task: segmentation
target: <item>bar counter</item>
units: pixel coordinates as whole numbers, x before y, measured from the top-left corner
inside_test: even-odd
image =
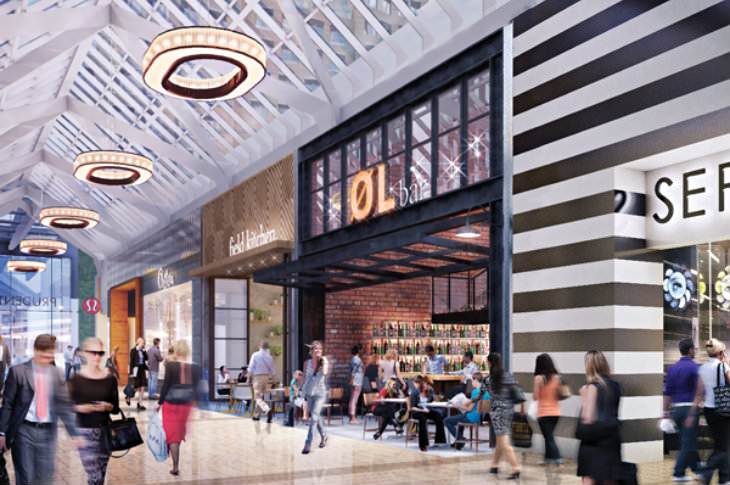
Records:
[[[417,372],[401,372],[401,377],[411,379],[419,375],[427,376],[434,382],[434,389],[436,393],[443,394],[448,387],[458,384],[464,376],[460,375],[440,374],[432,374]]]

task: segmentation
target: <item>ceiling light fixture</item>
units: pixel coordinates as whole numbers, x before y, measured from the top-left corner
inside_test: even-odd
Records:
[[[455,236],[461,238],[471,239],[472,238],[476,238],[480,236],[480,233],[470,224],[469,219],[469,210],[467,213],[465,225],[457,230]]]
[[[119,151],[104,151],[90,151],[79,154],[75,159],[73,173],[76,178],[97,184],[110,186],[135,185],[143,183],[150,179],[153,174],[153,162],[149,158],[136,154]]]
[[[69,207],[49,207],[41,210],[39,218],[40,223],[48,227],[63,229],[78,229],[93,228],[99,221],[99,215],[94,211],[86,209]]]
[[[152,40],[143,57],[143,80],[148,87],[163,94],[185,99],[208,100],[226,100],[242,96],[249,91],[263,79],[266,72],[266,49],[257,41],[239,32],[213,27],[184,27],[170,30],[160,34]],[[190,78],[174,74],[186,62],[202,60],[222,61],[231,64],[234,68],[225,75],[209,79]]]
[[[6,265],[6,267],[9,272],[32,273],[42,272],[46,270],[46,264],[40,261],[22,260],[9,260]]]
[[[60,255],[66,253],[67,249],[67,245],[65,242],[51,239],[28,239],[21,241],[19,248],[22,253],[32,255],[47,256]]]

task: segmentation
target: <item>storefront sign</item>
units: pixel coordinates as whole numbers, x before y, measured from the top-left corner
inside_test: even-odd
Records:
[[[265,230],[263,224],[259,224],[259,232],[246,230],[236,234],[237,235],[229,237],[229,256],[235,256],[246,252],[277,240],[275,229]]]
[[[94,297],[89,297],[84,300],[82,306],[84,310],[87,314],[93,315],[99,312],[101,305],[100,300]]]
[[[56,307],[57,303],[57,299],[54,297],[28,296],[20,296],[0,295],[0,306],[15,306],[38,307],[48,307],[46,306]]]
[[[359,172],[354,178],[350,192],[348,195],[351,212],[351,222],[359,222],[365,220],[374,214],[380,215],[395,209],[395,198],[385,198],[386,174],[385,165],[380,163],[375,169],[369,169]]]
[[[168,270],[164,268],[159,268],[157,275],[157,283],[158,289],[163,290],[172,287],[174,284],[174,278],[173,273]]]
[[[647,174],[647,239],[650,247],[661,247],[726,239],[730,238],[730,152],[726,151],[706,157],[652,171]]]

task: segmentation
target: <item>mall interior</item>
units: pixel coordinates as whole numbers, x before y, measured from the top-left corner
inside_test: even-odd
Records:
[[[152,385],[161,393],[170,361],[194,362],[201,373],[176,475],[143,444],[109,461],[106,483],[457,483],[579,483],[586,474],[586,402],[591,386],[586,352],[602,353],[621,392],[614,410],[620,432],[620,462],[635,464],[639,483],[726,483],[730,469],[702,481],[702,472],[674,468],[686,439],[672,419],[667,372],[680,358],[680,341],[692,339],[697,365],[689,405],[704,367],[724,358],[707,352],[707,341],[730,346],[730,0],[0,0],[0,334],[5,407],[10,407],[13,369],[35,361],[37,336],[54,335],[55,365],[70,375],[87,372],[87,338],[114,355],[121,411],[136,421],[143,440],[158,420]],[[473,389],[471,374],[494,375],[493,353],[526,401],[510,398],[511,435],[521,475],[504,460],[493,474],[499,432],[495,391],[459,444],[448,428],[444,445],[433,421],[428,450],[419,447],[413,396],[393,398],[394,414],[405,410],[405,432],[374,433],[384,418],[373,413],[377,393],[393,373],[417,399],[421,374],[433,385],[439,420],[464,413],[449,397]],[[543,425],[528,408],[546,403],[536,395],[536,357],[549,354],[560,377],[559,416],[553,439],[564,461],[552,468]],[[301,370],[314,381],[325,361],[323,422],[330,444],[302,455],[310,420],[289,384]],[[84,483],[88,471],[66,428],[59,421],[52,484]],[[127,405],[123,389],[139,380],[135,349],[141,337],[149,354],[156,339],[164,361],[140,396]],[[727,414],[720,435],[700,411],[693,447],[708,470],[728,435]],[[264,357],[252,360],[264,341],[269,378],[262,395],[253,385]],[[724,393],[719,379],[697,395],[713,395],[719,412]],[[9,452],[5,455],[11,483],[22,483]],[[319,341],[324,358],[314,367],[308,359]],[[175,358],[180,341],[191,349],[188,358]],[[502,378],[483,378],[487,390]],[[258,418],[260,403],[273,411]]]

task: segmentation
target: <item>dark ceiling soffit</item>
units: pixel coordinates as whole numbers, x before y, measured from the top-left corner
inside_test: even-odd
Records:
[[[385,215],[309,239],[301,242],[301,257],[341,246],[351,245],[355,241],[360,241],[415,226],[420,226],[427,222],[460,213],[470,209],[474,210],[488,206],[491,202],[502,199],[502,176],[495,176],[485,181],[462,188],[455,192],[441,195]],[[476,222],[475,215],[470,218],[470,222]]]

